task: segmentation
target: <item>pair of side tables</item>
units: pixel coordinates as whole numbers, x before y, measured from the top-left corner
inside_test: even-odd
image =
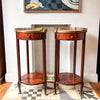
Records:
[[[87,29],[85,28],[69,28],[65,27],[67,28],[56,28],[54,34],[55,32],[55,78],[54,85],[55,95],[56,93],[56,88],[57,84],[71,85],[75,85],[80,83],[81,85],[81,91],[82,93],[83,85],[83,81],[84,67],[84,63],[85,47],[85,41]],[[21,93],[21,83],[25,84],[30,85],[44,84],[45,88],[44,89],[46,95],[47,84],[46,67],[46,35],[47,29],[42,27],[38,27],[36,28],[17,28],[15,29],[16,33],[17,52],[18,71],[18,81],[19,93]],[[60,40],[69,40],[74,41],[74,52],[73,69],[73,73],[59,73],[59,69],[60,47]],[[29,51],[28,40],[42,40],[43,57],[43,73],[30,73],[29,68]],[[26,74],[22,76],[21,75],[20,57],[20,53],[19,40],[26,40],[26,45],[27,61],[27,74]],[[76,74],[76,56],[77,46],[77,42],[78,40],[82,40],[82,48],[81,65],[81,69],[80,76]]]

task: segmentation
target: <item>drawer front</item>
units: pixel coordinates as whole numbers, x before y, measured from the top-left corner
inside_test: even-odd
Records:
[[[17,39],[24,40],[41,40],[46,38],[46,34],[44,33],[17,33]]]
[[[83,40],[84,38],[84,33],[56,33],[55,36],[56,39],[59,40]]]

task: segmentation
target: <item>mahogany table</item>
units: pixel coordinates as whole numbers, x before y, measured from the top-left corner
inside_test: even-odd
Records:
[[[21,83],[29,85],[31,85],[44,84],[45,86],[45,95],[46,93],[46,87],[47,89],[46,82],[47,84],[46,79],[46,42],[45,44],[46,36],[46,30],[47,32],[46,28],[41,28],[41,27],[39,28],[31,28],[33,29],[29,28],[17,28],[15,29],[16,33],[17,53],[18,70],[18,81],[19,93],[21,93],[21,89],[20,85]],[[29,53],[28,40],[42,40],[43,57],[43,73],[30,73],[29,68]],[[26,45],[27,61],[27,74],[23,75],[24,76],[21,76],[20,59],[20,53],[19,40],[26,40]]]
[[[87,29],[85,28],[68,28],[70,29],[62,28],[57,28],[55,32],[55,81],[54,85],[55,93],[56,95],[56,85],[60,84],[69,85],[75,85],[81,83],[81,92],[82,94],[83,84],[83,79],[84,67],[84,63],[85,47],[85,40]],[[65,40],[74,41],[74,56],[73,69],[73,73],[59,73],[59,66],[60,50],[60,40]],[[81,65],[81,71],[80,76],[76,74],[76,56],[77,46],[77,42],[78,40],[82,40],[82,50]]]

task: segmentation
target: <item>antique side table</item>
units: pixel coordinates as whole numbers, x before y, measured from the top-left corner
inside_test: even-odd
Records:
[[[56,95],[56,85],[58,84],[71,85],[75,85],[80,83],[81,85],[81,92],[82,94],[83,84],[83,79],[84,67],[84,63],[85,47],[85,40],[87,29],[85,28],[68,28],[70,29],[62,28],[57,28],[55,32],[55,81],[54,85],[55,93]],[[59,64],[60,60],[59,62],[60,54],[60,40],[63,40],[74,41],[74,56],[73,69],[73,73],[59,73]],[[82,40],[82,50],[81,65],[81,69],[80,76],[76,74],[76,56],[77,46],[77,42],[78,40]]]
[[[46,30],[47,32],[46,28],[42,28],[40,27],[38,28],[31,28],[33,29],[29,28],[17,28],[15,29],[16,33],[16,37],[17,49],[17,54],[18,70],[18,81],[19,93],[21,93],[21,89],[20,85],[21,83],[29,85],[31,85],[44,84],[45,88],[44,91],[45,89],[45,95],[46,93],[46,86],[47,88],[46,83],[46,42],[45,44],[46,36]],[[28,40],[42,40],[43,57],[43,73],[30,73],[29,68],[29,53]],[[27,61],[27,74],[26,74],[22,76],[21,75],[20,57],[20,53],[19,40],[26,40],[26,45]]]

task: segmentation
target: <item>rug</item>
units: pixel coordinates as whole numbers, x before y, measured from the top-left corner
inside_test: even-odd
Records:
[[[54,78],[53,75],[49,75],[48,77],[47,84],[47,95],[44,95],[44,86],[42,84],[38,85],[27,85],[21,84],[21,86],[22,94],[19,94],[18,87],[16,83],[13,83],[6,93],[2,99],[3,100],[100,100],[98,96],[97,96],[95,92],[89,83],[85,83],[84,86],[83,91],[83,95],[80,94],[80,83],[79,85],[71,86],[67,86],[59,84],[59,87],[57,87],[57,95],[54,95],[54,80],[53,82]]]

